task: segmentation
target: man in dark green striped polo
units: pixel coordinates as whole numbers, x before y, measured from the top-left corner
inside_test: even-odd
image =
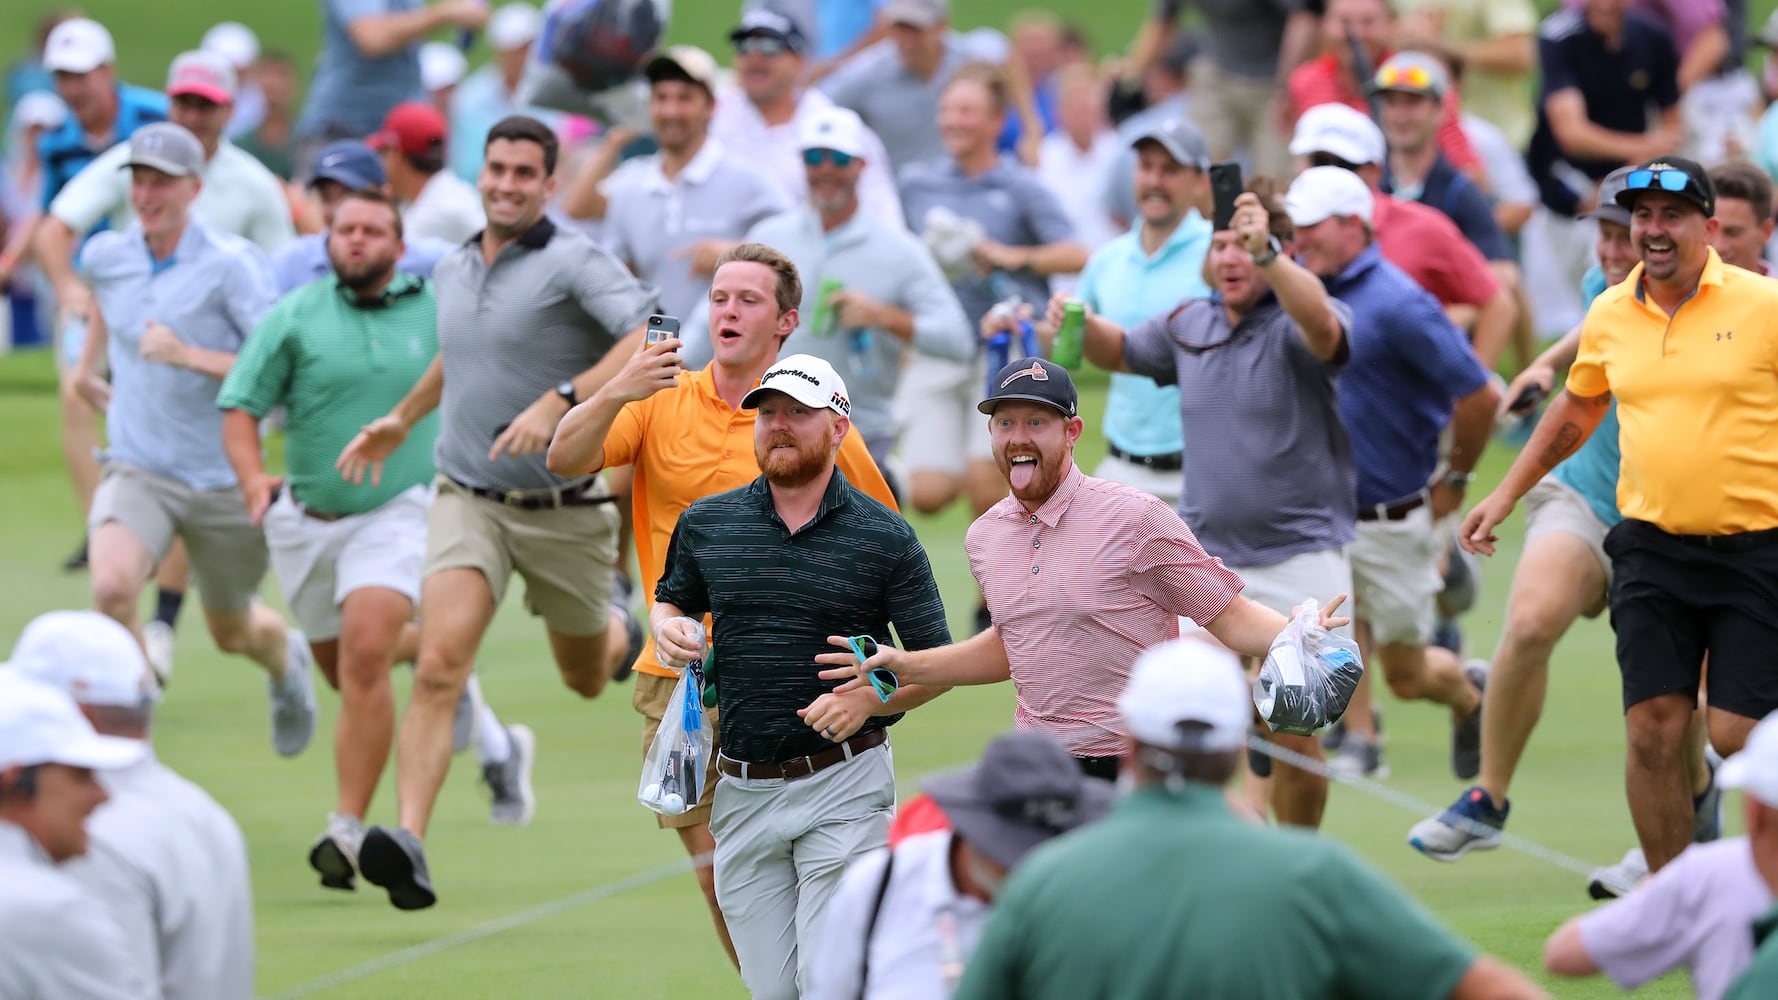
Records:
[[[334,273],[285,295],[248,337],[219,394],[224,441],[252,520],[263,525],[275,574],[324,674],[342,696],[335,748],[339,799],[309,857],[326,888],[354,889],[364,816],[388,759],[396,720],[389,668],[416,658],[419,632],[414,622],[426,546],[437,417],[427,417],[369,481],[350,483],[335,467],[335,459],[356,434],[401,399],[437,354],[436,304],[426,282],[396,269],[403,250],[401,219],[393,203],[375,191],[350,193],[338,206],[327,246]],[[483,736],[477,745],[494,798],[494,822],[521,822],[533,809],[528,777],[535,744],[526,726],[503,727],[481,705]],[[258,422],[279,403],[288,406],[287,479],[281,484],[264,470]],[[501,753],[482,749],[497,734],[506,745]]]
[[[748,486],[695,501],[677,520],[651,618],[661,663],[678,668],[705,656],[705,640],[699,619],[708,611],[722,643],[716,649],[721,742],[711,826],[717,899],[734,942],[745,984],[756,1000],[795,1000],[812,960],[812,948],[799,948],[798,934],[816,927],[850,859],[884,845],[896,793],[886,728],[945,689],[904,686],[885,703],[868,686],[837,695],[815,661],[833,635],[872,636],[889,643],[891,625],[907,649],[947,645],[951,638],[930,564],[911,527],[898,514],[850,485],[833,461],[849,427],[851,403],[844,384],[827,361],[795,354],[769,368],[740,405],[758,410],[753,446],[763,475]]]

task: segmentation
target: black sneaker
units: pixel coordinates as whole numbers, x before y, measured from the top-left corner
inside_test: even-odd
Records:
[[[89,565],[88,539],[83,538],[79,548],[64,561],[61,566],[62,570],[66,572],[79,572],[87,570]]]
[[[616,573],[614,577],[612,597],[610,603],[611,609],[621,617],[625,625],[628,641],[628,647],[625,659],[612,675],[613,682],[623,682],[631,677],[634,665],[641,653],[647,638],[643,626],[631,608],[633,585],[626,574]]]
[[[399,910],[418,910],[432,907],[436,902],[421,842],[410,831],[398,828],[392,830],[373,825],[367,830],[359,850],[359,871],[367,881],[387,890],[392,904]]]
[[[1451,760],[1454,773],[1461,780],[1472,781],[1480,774],[1481,726],[1482,709],[1479,703],[1476,711],[1464,720],[1453,723]],[[1485,691],[1489,663],[1481,660],[1473,660],[1464,666],[1465,675],[1477,688],[1479,692]]]

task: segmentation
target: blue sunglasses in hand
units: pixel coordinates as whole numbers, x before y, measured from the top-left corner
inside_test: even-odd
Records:
[[[899,687],[899,680],[893,671],[885,667],[876,667],[869,670],[866,675],[871,686],[883,703],[889,702]],[[858,661],[861,667],[879,651],[879,644],[873,637],[865,635],[848,637],[847,642]]]

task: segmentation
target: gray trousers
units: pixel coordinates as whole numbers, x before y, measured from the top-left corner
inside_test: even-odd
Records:
[[[740,961],[743,980],[755,1000],[796,1000],[812,965],[813,943],[827,905],[851,859],[886,844],[895,797],[892,755],[888,743],[811,776],[794,780],[721,778],[716,788],[710,829],[716,843],[714,869],[717,898]]]

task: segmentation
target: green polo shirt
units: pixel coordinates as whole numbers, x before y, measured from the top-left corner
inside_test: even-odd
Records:
[[[1239,997],[1245,1000],[1363,997],[1369,1000],[1423,1000],[1448,996],[1476,958],[1473,951],[1434,921],[1431,915],[1339,844],[1303,830],[1258,827],[1234,816],[1217,788],[1192,783],[1176,794],[1150,786],[1121,799],[1103,821],[1044,845],[1022,862],[999,897],[955,999],[1016,997],[1026,1000],[1146,1000],[1163,997]]]
[[[892,623],[905,649],[914,650],[949,644],[950,637],[941,598],[926,555],[911,526],[896,512],[851,486],[836,467],[814,519],[793,534],[777,514],[764,476],[743,487],[697,500],[682,513],[674,529],[655,599],[675,605],[692,617],[713,614],[720,728],[722,753],[734,760],[761,764],[787,761],[833,748],[832,743],[806,725],[796,712],[839,684],[819,679],[815,655],[832,651],[826,637],[868,635],[888,644]],[[860,732],[884,728],[900,716],[870,718]]]
[[[436,413],[419,422],[385,464],[379,484],[352,485],[344,480],[334,465],[343,449],[365,425],[388,413],[423,375],[437,353],[436,310],[432,289],[421,279],[399,273],[386,288],[380,308],[359,307],[333,274],[287,293],[267,314],[244,343],[216,401],[220,409],[240,409],[262,418],[280,403],[287,409],[287,486],[302,505],[333,514],[354,514],[372,511],[408,488],[429,482],[434,476],[433,452],[438,428]]]
[[[1752,962],[1734,982],[1722,1000],[1767,1000],[1778,995],[1778,934],[1773,933],[1778,927],[1778,907],[1774,907],[1752,924],[1752,934],[1758,947]]]

